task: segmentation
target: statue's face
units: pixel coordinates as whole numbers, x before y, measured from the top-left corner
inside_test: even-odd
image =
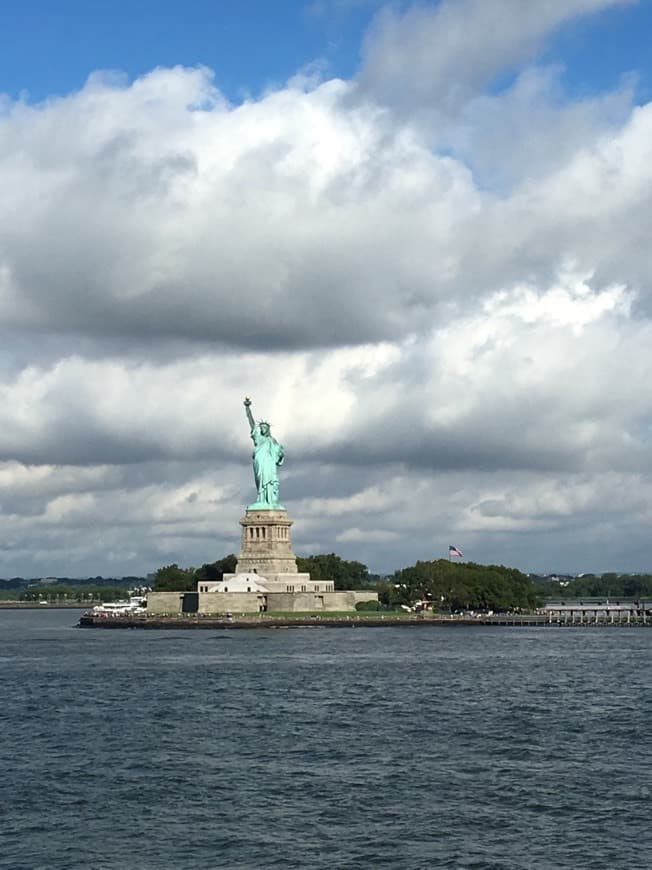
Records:
[[[268,424],[266,423],[261,423],[260,427],[260,431],[262,435],[268,435],[270,430]]]

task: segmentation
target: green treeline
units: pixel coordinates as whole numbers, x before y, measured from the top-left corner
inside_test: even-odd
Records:
[[[56,584],[43,587],[33,587],[22,589],[16,594],[16,590],[4,590],[0,595],[3,600],[16,600],[28,602],[46,601],[50,603],[61,602],[75,602],[84,603],[94,601],[112,601],[116,599],[123,599],[128,597],[128,587],[109,586],[73,585]]]
[[[516,569],[498,565],[484,565],[468,562],[454,562],[444,559],[418,562],[384,577],[370,573],[366,565],[358,561],[344,559],[334,553],[297,557],[298,571],[310,573],[312,580],[333,582],[336,590],[361,589],[377,589],[383,607],[395,608],[428,599],[439,610],[499,610],[531,609],[547,599],[570,600],[587,598],[637,600],[652,599],[652,574],[589,573],[580,575],[526,575]],[[51,578],[47,581],[20,577],[0,580],[0,600],[44,601],[106,601],[127,597],[129,590],[150,586],[161,591],[195,591],[199,580],[220,580],[224,573],[235,573],[237,556],[230,554],[200,567],[181,568],[176,563],[159,568],[153,579],[138,576],[73,578],[65,577]]]
[[[201,580],[221,580],[224,573],[235,573],[237,558],[234,554],[230,554],[212,563],[206,563],[198,568],[181,568],[175,563],[159,568],[154,575],[154,584],[153,588],[157,591],[195,591],[197,587],[197,582]]]
[[[418,561],[415,565],[396,571],[392,577],[378,584],[379,600],[386,605],[411,605],[420,600],[431,600],[436,609],[453,611],[478,610],[506,611],[511,610],[531,610],[537,606],[537,591],[528,576],[516,569],[498,565],[485,566],[471,562],[454,563],[444,559],[429,561]]]
[[[298,571],[304,573],[310,573],[311,579],[318,582],[325,581],[334,582],[334,590],[344,590],[359,589],[375,585],[375,583],[379,578],[369,574],[367,566],[357,561],[351,561],[343,559],[335,554],[331,553],[297,558]]]
[[[333,582],[336,590],[374,589],[379,592],[380,607],[392,609],[406,605],[412,607],[417,601],[430,601],[437,611],[491,610],[531,610],[546,599],[569,600],[586,598],[652,600],[652,574],[584,574],[580,576],[528,576],[516,569],[498,565],[482,565],[470,562],[454,562],[444,559],[417,562],[386,577],[370,574],[367,566],[358,561],[344,559],[334,553],[297,557],[298,572],[308,572],[315,581]],[[99,577],[78,579],[58,578],[46,584],[20,577],[0,581],[0,600],[89,602],[114,600],[127,597],[130,589],[144,586],[148,581],[140,577],[105,578]],[[229,555],[196,568],[181,568],[176,563],[158,568],[151,586],[158,591],[195,591],[199,580],[221,580],[224,573],[235,573],[237,556]]]
[[[45,582],[39,578],[13,577],[9,579],[0,578],[0,601],[75,601],[83,603],[91,601],[108,601],[126,597],[129,590],[147,587],[147,581],[145,577],[136,576],[110,577],[95,576],[86,578],[52,577]]]
[[[367,566],[359,562],[345,560],[334,554],[297,557],[298,572],[309,572],[314,581],[334,581],[335,589],[340,590],[359,588],[371,585],[378,578],[370,575]],[[224,573],[235,573],[237,558],[233,553],[215,562],[203,564],[200,568],[181,568],[176,563],[159,568],[154,577],[154,589],[158,591],[194,591],[199,580],[221,580]]]
[[[584,574],[578,577],[563,577],[559,578],[541,577],[534,577],[537,593],[544,598],[565,599],[600,598],[619,599],[631,599],[652,598],[652,574],[619,574],[610,572],[601,575],[589,574]]]
[[[309,572],[313,581],[332,581],[336,590],[369,588],[377,589],[382,607],[396,608],[402,605],[413,606],[417,601],[430,600],[437,609],[452,610],[530,610],[537,606],[537,590],[529,578],[517,569],[494,565],[486,566],[473,563],[453,563],[447,560],[419,561],[413,566],[398,570],[390,577],[382,579],[377,575],[371,575],[366,565],[361,562],[343,559],[334,553],[297,558],[298,572]],[[204,564],[199,568],[181,568],[176,564],[161,567],[155,574],[154,588],[159,591],[194,591],[198,581],[203,579],[220,580],[223,573],[235,573],[236,555],[231,554],[216,562]]]

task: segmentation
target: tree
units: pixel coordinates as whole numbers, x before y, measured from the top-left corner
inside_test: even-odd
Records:
[[[454,611],[471,609],[492,610],[532,609],[536,604],[536,592],[529,578],[516,569],[493,565],[485,566],[474,563],[455,563],[441,559],[432,561],[419,561],[413,566],[396,571],[392,578],[378,587],[380,600],[387,604],[413,604],[418,600],[429,599]]]
[[[195,591],[198,576],[193,568],[183,569],[174,563],[160,568],[155,572],[154,583],[154,589],[157,591]]]
[[[217,581],[221,580],[224,574],[230,574],[236,571],[237,558],[234,554],[230,554],[212,563],[206,563],[196,570],[196,580],[210,580]]]
[[[205,563],[199,568],[181,568],[175,563],[160,568],[155,572],[153,589],[157,591],[195,591],[198,580],[221,580],[225,573],[235,573],[237,558],[234,554],[230,554],[212,563]]]
[[[333,582],[335,590],[346,590],[359,588],[369,584],[369,572],[367,566],[360,562],[344,560],[336,554],[332,553],[297,558],[297,566],[300,573],[310,573],[312,580],[318,582]]]

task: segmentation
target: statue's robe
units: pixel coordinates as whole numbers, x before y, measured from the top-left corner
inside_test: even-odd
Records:
[[[269,434],[265,435],[260,432],[260,424],[256,424],[251,431],[251,436],[254,443],[253,458],[253,464],[255,480],[258,493],[258,502],[271,505],[278,504],[278,480],[277,467],[283,463],[284,453],[283,446]]]

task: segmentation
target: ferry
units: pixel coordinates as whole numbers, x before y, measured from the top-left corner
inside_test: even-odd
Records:
[[[87,614],[100,617],[131,616],[145,615],[146,611],[146,597],[142,596],[132,596],[127,600],[120,600],[112,602],[104,602],[95,606]]]

